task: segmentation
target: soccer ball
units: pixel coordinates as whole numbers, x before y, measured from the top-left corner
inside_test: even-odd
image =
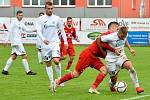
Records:
[[[115,87],[116,91],[122,93],[126,91],[127,87],[127,86],[126,82],[122,81],[118,81],[115,85]]]

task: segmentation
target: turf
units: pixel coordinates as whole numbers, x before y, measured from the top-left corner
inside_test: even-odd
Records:
[[[45,69],[45,65],[38,64],[37,55],[37,51],[35,47],[36,46],[25,46],[28,56],[28,61],[30,66],[32,70],[38,73],[36,76],[28,76],[26,75],[23,67],[21,61],[21,57],[17,57],[19,58],[13,63],[9,70],[10,75],[7,76],[0,74],[0,100],[101,100],[99,99],[108,100],[118,100],[125,99],[133,97],[146,95],[150,95],[150,83],[149,85],[150,80],[149,75],[150,77],[150,51],[149,53],[150,48],[148,47],[133,47],[136,51],[137,55],[134,57],[129,54],[128,50],[126,50],[129,59],[133,60],[133,65],[137,71],[140,84],[145,90],[145,92],[139,95],[137,95],[134,88],[131,80],[127,71],[126,70],[122,70],[119,74],[119,79],[117,80],[124,80],[128,85],[127,91],[124,93],[111,93],[108,86],[108,82],[109,78],[107,74],[107,76],[102,83],[98,88],[98,91],[102,94],[98,95],[94,94],[90,94],[89,95],[88,90],[90,86],[95,79],[99,72],[91,68],[86,69],[84,73],[77,79],[74,79],[65,83],[65,87],[59,88],[57,90],[56,94],[54,95],[48,90],[49,82]],[[2,46],[0,46],[0,69],[2,70],[5,65],[6,62],[10,55],[11,51],[11,47],[9,46],[5,48]],[[73,70],[77,61],[79,54],[86,46],[75,46],[77,56],[76,56],[73,64],[71,68]],[[65,73],[65,67],[67,63],[67,60],[66,60],[62,62],[62,69],[64,75]],[[149,100],[150,96],[140,99],[143,100]],[[55,76],[56,78],[56,73]]]

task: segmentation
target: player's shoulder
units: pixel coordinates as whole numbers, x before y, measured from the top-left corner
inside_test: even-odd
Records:
[[[17,24],[19,22],[17,21],[19,20],[15,19],[11,21],[11,24]]]
[[[37,18],[41,20],[46,18],[46,15],[43,15]]]
[[[51,16],[56,19],[60,19],[60,17],[54,14]]]

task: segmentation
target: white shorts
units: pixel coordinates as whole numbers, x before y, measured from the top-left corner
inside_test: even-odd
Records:
[[[126,56],[127,55],[124,55],[118,58],[117,59],[115,62],[107,62],[107,66],[106,66],[108,70],[108,72],[110,75],[111,76],[115,76],[123,67],[124,62],[128,60]]]
[[[50,49],[42,49],[43,51],[42,50],[43,54],[44,61],[49,61],[56,57],[60,58],[60,49],[59,44],[55,44],[57,45],[54,45],[52,49],[48,48]]]
[[[27,53],[26,52],[24,48],[23,44],[21,45],[14,45],[12,46],[12,50],[11,54],[15,54],[14,53],[18,55],[22,55]]]

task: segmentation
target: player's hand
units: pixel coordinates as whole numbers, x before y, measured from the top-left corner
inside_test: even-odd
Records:
[[[49,41],[47,40],[42,41],[44,42],[44,44],[48,45],[49,43]]]
[[[130,51],[133,56],[137,55],[136,54],[135,50],[132,48],[130,48]]]
[[[65,48],[68,49],[68,44],[64,44]]]
[[[115,52],[118,57],[121,53],[121,49],[119,48],[115,48]]]

